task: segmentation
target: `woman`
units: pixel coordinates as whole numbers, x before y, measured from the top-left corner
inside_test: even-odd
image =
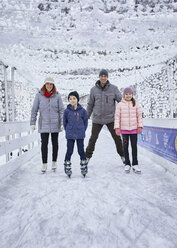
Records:
[[[43,163],[41,171],[44,173],[47,169],[48,149],[48,143],[49,135],[51,132],[52,148],[52,168],[54,171],[57,167],[57,162],[56,164],[58,152],[58,136],[59,132],[63,130],[63,126],[62,122],[63,118],[63,113],[64,109],[62,100],[60,94],[56,91],[56,87],[52,78],[48,77],[44,80],[44,84],[40,91],[36,94],[33,105],[31,113],[31,117],[30,124],[32,129],[35,130],[36,128],[36,121],[38,110],[40,114],[38,122],[38,131],[41,135],[41,143],[42,161]]]

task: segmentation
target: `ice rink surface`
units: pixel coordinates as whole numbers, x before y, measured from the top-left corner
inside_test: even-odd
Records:
[[[160,166],[152,161],[149,155],[139,149],[139,163],[142,169],[141,175],[137,175],[132,170],[129,175],[124,173],[124,169],[120,158],[116,153],[114,143],[109,133],[103,128],[97,142],[95,152],[89,164],[89,172],[85,179],[80,174],[79,158],[76,147],[72,159],[72,169],[73,173],[70,180],[64,173],[63,166],[64,157],[66,150],[66,144],[64,133],[61,133],[59,139],[59,147],[58,168],[56,172],[51,171],[51,153],[49,153],[49,164],[47,174],[40,173],[41,165],[41,155],[39,154],[34,157],[16,171],[12,176],[7,178],[0,183],[0,240],[1,248],[81,248],[158,248],[177,248],[177,182],[176,177],[167,172]],[[84,145],[87,145],[90,134],[90,127],[89,127]]]

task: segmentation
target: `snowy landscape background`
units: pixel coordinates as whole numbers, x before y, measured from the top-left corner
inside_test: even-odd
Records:
[[[15,74],[15,121],[29,121],[31,108],[36,93],[43,84],[45,76],[53,77],[58,90],[61,94],[66,107],[67,102],[67,96],[70,91],[77,90],[81,97],[81,104],[86,105],[90,89],[96,82],[100,69],[104,68],[108,70],[110,83],[116,84],[122,93],[124,87],[131,86],[134,90],[136,99],[142,106],[144,122],[149,118],[158,119],[155,127],[169,128],[169,118],[177,118],[177,0],[39,0],[0,0],[0,124],[7,124],[10,132],[10,126],[6,119],[5,88],[5,78],[7,74],[9,120],[12,121],[12,70]],[[61,132],[59,136],[59,146],[58,167],[55,173],[51,170],[51,145],[49,141],[49,162],[46,174],[41,174],[41,164],[40,143],[37,139],[26,146],[20,146],[9,156],[6,151],[0,158],[0,242],[2,248],[66,248],[70,247],[81,248],[177,248],[177,220],[177,202],[176,164],[154,154],[138,146],[138,154],[139,164],[142,170],[141,176],[131,171],[128,175],[124,173],[124,166],[120,158],[116,153],[115,145],[108,130],[104,127],[99,136],[93,157],[90,161],[86,178],[82,177],[80,172],[79,157],[75,148],[72,158],[72,167],[73,173],[70,180],[63,172],[63,163],[66,150],[65,132]],[[24,132],[0,137],[0,148],[2,153],[3,143],[9,143],[13,147],[21,139],[37,135],[37,131],[31,132],[28,127]],[[91,121],[89,121],[85,142],[85,148],[88,143],[91,131]],[[170,128],[175,129],[175,122],[171,121]],[[29,124],[22,122],[21,128]],[[14,129],[20,129],[17,124]]]
[[[3,108],[4,104],[3,81],[4,77],[3,64],[8,65],[7,72],[9,84],[9,96],[10,94],[10,68],[15,66],[16,95],[16,120],[28,120],[33,98],[38,88],[42,86],[46,75],[52,76],[55,80],[58,89],[64,100],[71,90],[77,90],[84,99],[88,96],[90,89],[98,78],[99,69],[106,68],[109,72],[110,82],[117,85],[120,89],[130,85],[134,87],[137,99],[143,106],[144,117],[161,118],[176,117],[177,113],[177,20],[177,0],[111,0],[107,1],[103,0],[89,1],[76,0],[14,1],[0,1],[0,20],[0,78],[1,98],[0,117],[1,121],[5,119]],[[25,114],[20,112],[20,104],[27,110]]]

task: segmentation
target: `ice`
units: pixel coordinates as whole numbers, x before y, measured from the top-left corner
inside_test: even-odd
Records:
[[[80,171],[79,158],[76,147],[72,159],[72,169],[73,173],[70,179],[64,174],[63,166],[63,162],[66,150],[66,144],[64,133],[61,133],[59,139],[59,149],[58,168],[56,172],[52,172],[50,163],[46,174],[40,173],[41,165],[41,156],[38,154],[21,167],[11,176],[2,181],[0,185],[0,242],[2,248],[27,248],[31,247],[40,248],[61,248],[72,247],[105,248],[109,247],[114,248],[144,248],[148,247],[153,248],[159,247],[164,248],[176,248],[177,244],[177,221],[176,217],[177,213],[177,185],[175,176],[167,172],[158,164],[153,162],[149,155],[139,148],[139,163],[142,169],[142,175],[131,172],[125,175],[123,166],[120,158],[116,153],[115,145],[110,135],[106,129],[102,129],[97,142],[95,151],[93,156],[89,163],[89,173],[85,178],[81,176]],[[89,125],[85,145],[87,145],[91,129]],[[51,154],[49,154],[49,163],[51,160]]]

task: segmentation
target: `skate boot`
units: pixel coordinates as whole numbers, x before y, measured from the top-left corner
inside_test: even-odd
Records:
[[[132,165],[132,168],[135,173],[139,173],[140,175],[141,171],[141,170],[139,166],[137,165]]]
[[[64,164],[64,170],[67,176],[70,177],[71,177],[72,172],[71,167],[71,162],[69,161],[65,161]]]
[[[58,162],[54,161],[52,163],[52,169],[54,172],[57,168],[57,163]]]
[[[129,165],[125,165],[124,169],[126,173],[129,173],[131,168],[131,166]]]
[[[47,163],[43,163],[42,167],[41,172],[45,173],[47,169]]]
[[[88,172],[88,169],[87,164],[88,164],[87,160],[82,160],[80,161],[81,169],[81,174],[85,177]]]

